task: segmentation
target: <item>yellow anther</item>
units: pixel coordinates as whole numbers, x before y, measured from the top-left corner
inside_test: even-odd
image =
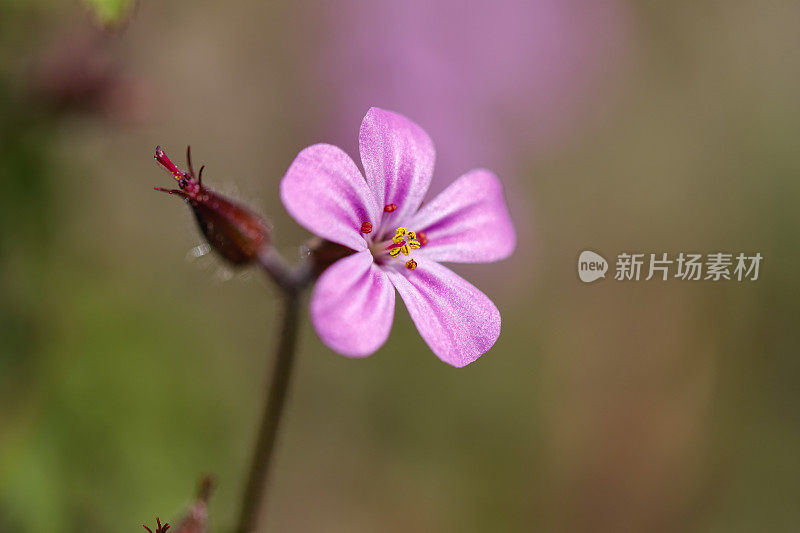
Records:
[[[418,249],[422,246],[421,242],[417,240],[417,233],[404,227],[398,227],[394,235],[391,240],[393,244],[386,248],[390,256],[396,257],[400,254],[407,256],[411,256],[411,251]],[[410,270],[416,269],[417,264],[411,257],[404,265]]]

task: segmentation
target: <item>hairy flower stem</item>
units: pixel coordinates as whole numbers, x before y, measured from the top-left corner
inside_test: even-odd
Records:
[[[252,533],[263,530],[264,514],[262,508],[265,505],[269,472],[281,419],[286,399],[296,349],[300,306],[303,291],[312,279],[311,271],[307,261],[295,269],[290,269],[276,252],[269,251],[262,254],[259,258],[262,267],[273,281],[280,287],[283,308],[278,333],[278,343],[275,349],[271,377],[265,400],[265,404],[244,492],[236,533]]]

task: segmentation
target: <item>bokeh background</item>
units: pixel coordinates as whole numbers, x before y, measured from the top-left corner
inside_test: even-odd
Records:
[[[1,0],[0,13],[0,532],[140,532],[140,523],[180,517],[202,472],[218,479],[210,510],[214,532],[232,527],[258,418],[275,330],[275,291],[255,271],[232,272],[211,256],[195,258],[192,249],[203,241],[181,202],[151,190],[170,181],[152,162],[153,147],[161,143],[179,160],[188,143],[211,185],[257,208],[274,224],[276,244],[291,257],[307,235],[285,214],[276,184],[300,149],[317,141],[338,144],[354,155],[359,121],[372,104],[401,112],[423,125],[438,147],[433,193],[476,165],[495,169],[503,178],[520,238],[516,256],[499,264],[455,268],[493,298],[503,314],[503,332],[493,351],[462,371],[439,363],[420,339],[401,306],[388,344],[367,360],[346,360],[324,347],[306,322],[271,486],[268,523],[272,531],[790,532],[800,520],[800,354],[798,348],[800,149],[800,5],[796,2],[580,2],[572,0],[266,2],[154,1],[103,3],[100,15],[83,3]],[[760,252],[764,257],[758,282],[602,281],[586,286],[576,278],[576,256],[588,248],[612,258],[620,252]]]

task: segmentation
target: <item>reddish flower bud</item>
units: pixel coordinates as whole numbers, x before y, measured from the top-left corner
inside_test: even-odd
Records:
[[[67,23],[64,30],[54,33],[52,40],[40,53],[33,57],[28,72],[27,92],[36,99],[35,105],[56,113],[83,113],[124,122],[138,122],[147,117],[149,110],[147,104],[150,88],[142,79],[126,74],[124,65],[110,51],[108,32],[80,23]]]
[[[244,265],[256,259],[259,253],[269,242],[269,228],[260,217],[244,207],[233,202],[205,187],[202,183],[203,166],[196,176],[192,166],[190,149],[187,147],[187,161],[188,171],[181,171],[169,158],[160,146],[156,148],[155,159],[172,174],[178,183],[179,188],[170,190],[158,187],[154,189],[183,197],[191,207],[202,232],[209,243],[221,256],[234,265]]]

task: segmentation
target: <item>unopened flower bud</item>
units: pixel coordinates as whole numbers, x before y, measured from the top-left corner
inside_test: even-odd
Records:
[[[158,146],[154,157],[158,163],[168,170],[176,180],[179,188],[169,190],[158,187],[154,189],[183,197],[191,207],[202,232],[209,243],[222,257],[234,265],[244,265],[256,259],[258,255],[269,243],[269,227],[260,217],[248,209],[214,192],[202,184],[202,167],[196,176],[192,166],[190,149],[187,148],[187,161],[188,171],[181,171]]]

